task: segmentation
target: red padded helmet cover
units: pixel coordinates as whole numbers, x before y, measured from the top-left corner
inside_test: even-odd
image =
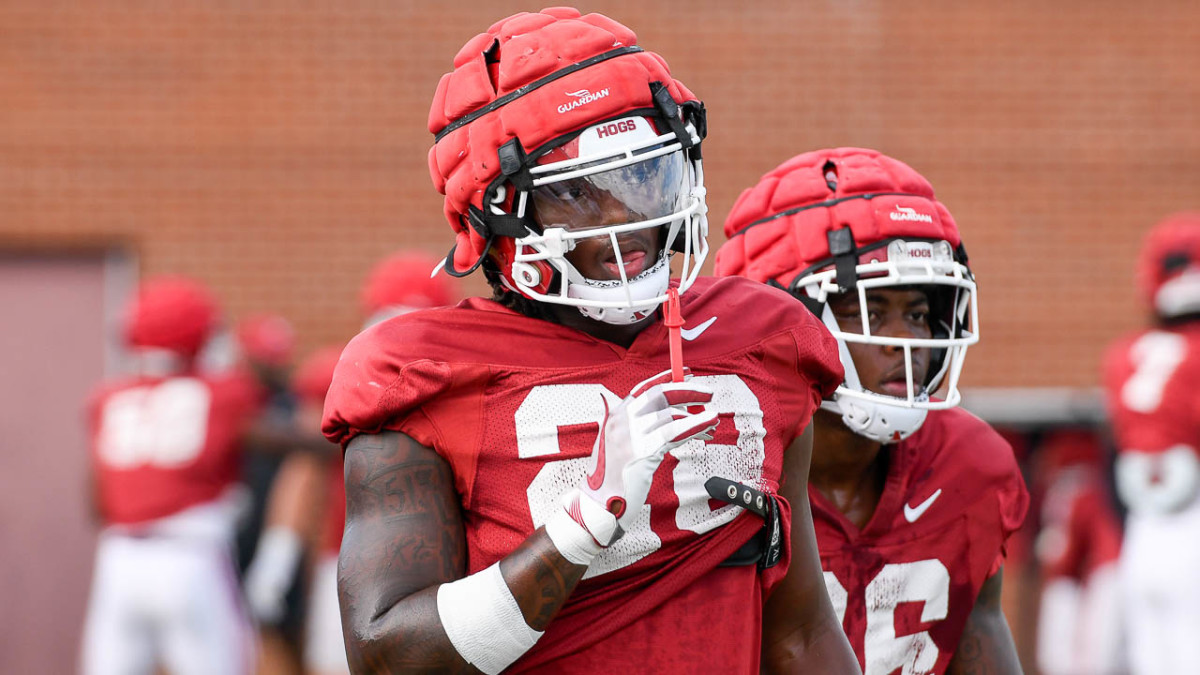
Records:
[[[125,313],[124,338],[130,346],[167,349],[191,358],[201,349],[215,327],[218,319],[218,306],[212,294],[199,282],[183,277],[161,277],[143,282]]]
[[[774,279],[786,287],[797,274],[831,257],[826,233],[849,225],[857,247],[898,237],[944,240],[956,249],[961,243],[956,224],[946,207],[935,199],[931,183],[909,166],[874,150],[855,148],[837,148],[804,153],[784,162],[739,196],[723,228],[729,240],[716,254],[715,274],[722,276],[740,275],[759,281]]]
[[[377,263],[364,282],[361,292],[361,302],[364,315],[369,316],[388,306],[403,306],[419,309],[449,305],[455,302],[456,293],[448,276],[440,273],[431,277],[431,273],[441,260],[436,257],[419,252],[404,251],[395,253]]]
[[[445,196],[444,212],[457,237],[454,264],[456,269],[467,269],[484,254],[485,239],[463,222],[470,205],[482,208],[485,191],[499,174],[498,147],[517,137],[525,149],[531,151],[560,136],[635,109],[654,109],[649,83],[662,82],[677,103],[696,100],[693,94],[671,76],[665,60],[653,53],[639,50],[581,68],[525,93],[441,137],[430,150],[428,158],[433,185]],[[441,78],[430,111],[428,129],[435,134],[465,116],[525,86],[578,63],[619,48],[635,46],[638,39],[632,30],[601,14],[582,15],[577,9],[561,7],[509,16],[467,42],[454,59],[454,70]]]
[[[296,336],[294,328],[286,318],[277,314],[264,314],[249,317],[239,322],[236,327],[236,335],[238,343],[246,355],[254,361],[281,367],[286,365],[292,360],[296,344]]]
[[[1168,269],[1165,263],[1168,257],[1176,255],[1186,256],[1190,264],[1196,266],[1200,265],[1200,212],[1182,212],[1171,215],[1151,229],[1144,240],[1137,264],[1138,285],[1146,301],[1153,305],[1158,291],[1167,280],[1183,271],[1182,267],[1175,269]]]

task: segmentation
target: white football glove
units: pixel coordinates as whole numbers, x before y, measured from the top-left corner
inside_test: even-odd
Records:
[[[286,597],[298,571],[303,553],[303,545],[299,535],[284,527],[275,526],[267,529],[260,538],[254,557],[247,569],[243,584],[248,605],[254,617],[262,624],[277,625],[283,618],[286,611]]]
[[[668,451],[696,438],[711,440],[711,433],[717,424],[717,413],[709,406],[714,392],[706,386],[688,381],[677,383],[670,381],[670,370],[646,380],[634,387],[630,394],[614,406],[605,398],[606,415],[595,443],[588,468],[588,476],[579,487],[565,494],[562,501],[567,518],[553,517],[547,522],[547,532],[567,560],[586,565],[600,550],[616,541],[644,507],[654,474]]]

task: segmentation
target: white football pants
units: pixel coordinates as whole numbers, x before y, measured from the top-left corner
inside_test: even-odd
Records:
[[[1131,669],[1135,675],[1156,675],[1180,673],[1200,673],[1200,499],[1180,512],[1164,515],[1131,513],[1128,518],[1120,565],[1121,585],[1126,635]]]
[[[254,664],[254,639],[248,616],[244,609],[229,546],[209,540],[164,537],[138,538],[106,531],[99,539],[82,653],[83,675],[152,675],[158,665],[174,675],[250,674]]]

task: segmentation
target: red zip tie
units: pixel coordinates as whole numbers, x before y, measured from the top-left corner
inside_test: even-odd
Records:
[[[683,324],[680,301],[677,288],[669,288],[665,311],[664,324],[668,329],[671,369],[673,382],[684,382],[681,328]]]

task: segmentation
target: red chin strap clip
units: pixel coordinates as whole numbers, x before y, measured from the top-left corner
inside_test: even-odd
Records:
[[[677,288],[669,288],[665,310],[664,325],[668,328],[671,369],[673,382],[684,382],[684,371],[682,357],[682,345],[681,328],[683,324],[679,294]]]

